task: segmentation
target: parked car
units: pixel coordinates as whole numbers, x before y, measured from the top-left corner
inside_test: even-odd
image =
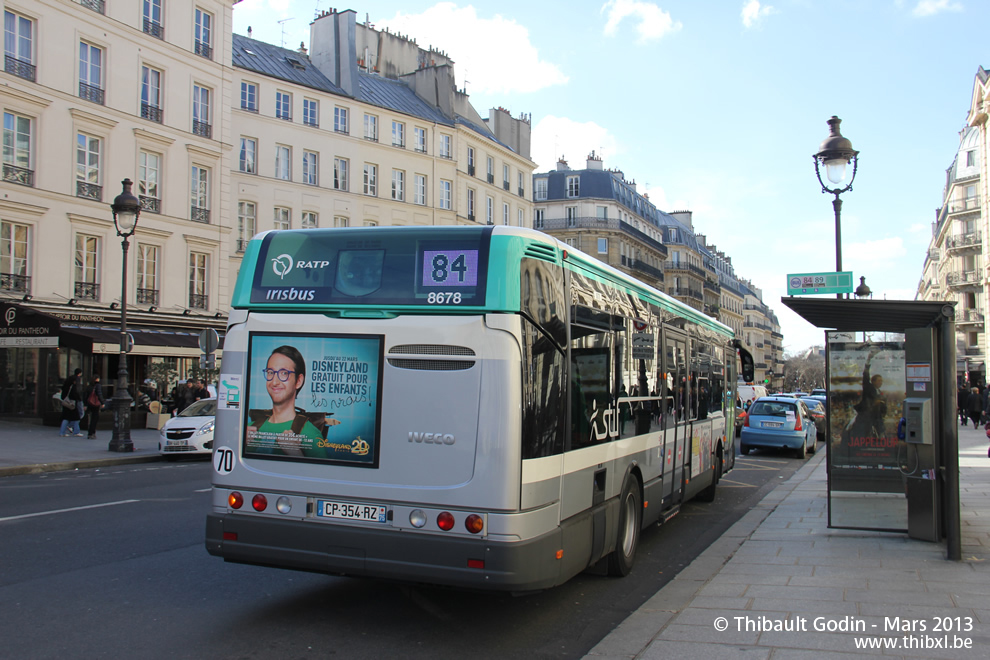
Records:
[[[816,388],[811,390],[810,395],[811,396],[826,396],[827,394],[826,390],[822,388]]]
[[[214,436],[215,418],[217,407],[217,398],[201,399],[191,404],[174,417],[167,421],[160,431],[159,452],[168,459],[174,459],[181,455],[208,455],[212,452]]]
[[[817,446],[817,429],[813,418],[801,401],[785,396],[761,397],[751,405],[740,438],[740,450],[743,455],[755,448],[788,448],[793,450],[798,458],[803,459],[809,453],[815,453]]]
[[[816,428],[818,441],[825,441],[826,425],[826,409],[824,403],[816,397],[807,396],[800,399],[800,402],[807,407],[814,420]]]

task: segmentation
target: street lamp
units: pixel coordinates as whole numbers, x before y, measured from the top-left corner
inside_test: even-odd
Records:
[[[854,150],[850,141],[841,135],[839,128],[841,121],[837,116],[832,116],[828,121],[830,135],[821,144],[819,152],[813,156],[817,178],[822,187],[822,193],[831,193],[835,196],[833,203],[835,221],[836,271],[842,272],[840,215],[842,203],[839,194],[852,190],[852,185],[855,178],[858,162],[858,151]],[[851,162],[853,166],[852,173],[847,186],[839,187],[845,181],[847,165]],[[826,178],[836,187],[830,188],[822,181],[820,165],[825,166]],[[843,294],[835,294],[841,299]]]
[[[127,354],[130,348],[127,330],[126,302],[127,286],[127,258],[130,238],[135,232],[141,209],[139,199],[130,192],[133,182],[125,178],[122,182],[122,192],[115,199],[111,206],[116,232],[122,239],[121,327],[120,332],[118,382],[112,398],[113,406],[113,431],[108,450],[119,452],[134,452],[134,446],[130,436],[131,407],[132,399],[127,390],[128,383]]]

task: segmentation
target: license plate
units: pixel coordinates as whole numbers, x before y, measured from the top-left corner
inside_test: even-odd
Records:
[[[783,423],[781,422],[764,422],[763,421],[762,426],[768,428],[777,428],[782,427]]]
[[[188,440],[167,440],[166,442],[167,446],[188,446]]]
[[[381,505],[317,500],[317,515],[323,517],[381,523],[386,523],[386,507]]]

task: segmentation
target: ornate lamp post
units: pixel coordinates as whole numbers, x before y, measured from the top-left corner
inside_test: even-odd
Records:
[[[134,448],[130,435],[130,423],[132,398],[127,390],[128,384],[127,355],[130,349],[127,328],[127,260],[130,237],[134,234],[140,214],[140,200],[131,193],[132,181],[126,178],[122,182],[122,193],[116,197],[111,207],[117,235],[122,237],[122,273],[120,349],[117,386],[112,397],[113,413],[113,431],[108,450],[119,452],[133,452]]]
[[[837,116],[832,116],[828,121],[830,135],[822,142],[818,153],[813,156],[817,178],[822,187],[822,193],[834,194],[833,204],[835,219],[836,272],[842,272],[840,219],[842,203],[839,194],[852,190],[852,185],[855,178],[858,162],[858,151],[854,150],[850,141],[841,135],[839,128],[841,121]],[[830,189],[821,179],[820,164],[825,167],[826,177],[835,187]],[[847,186],[839,187],[845,181],[847,166],[851,162],[853,166],[852,173]],[[842,298],[842,294],[837,294],[837,298]]]

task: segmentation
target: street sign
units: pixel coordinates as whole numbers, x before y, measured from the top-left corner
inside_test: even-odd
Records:
[[[219,337],[217,331],[211,328],[206,328],[199,334],[199,346],[202,351],[207,354],[211,354],[215,352],[219,344]]]
[[[848,293],[853,292],[853,275],[851,271],[792,274],[787,275],[787,295],[795,295],[829,294]]]

